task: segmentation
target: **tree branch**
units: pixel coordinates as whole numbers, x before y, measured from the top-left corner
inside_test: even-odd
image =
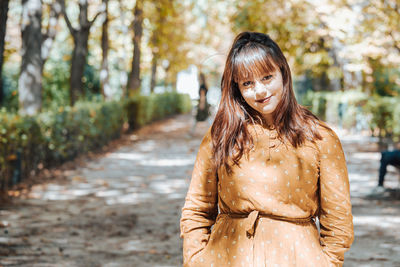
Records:
[[[56,35],[57,31],[56,27],[58,20],[59,17],[61,13],[62,9],[61,5],[59,1],[56,0],[51,4],[50,9],[49,21],[46,32],[43,36],[42,41],[42,58],[45,62],[48,57],[51,47]]]
[[[390,31],[389,34],[390,35],[392,39],[394,44],[394,48],[400,53],[400,45],[397,41],[393,35],[392,31]]]
[[[105,13],[106,7],[104,3],[101,6],[100,10],[97,13],[91,21],[89,21],[90,28],[93,25],[96,20],[101,14]]]
[[[61,7],[62,13],[68,28],[71,34],[75,38],[77,31],[78,30],[74,29],[70,21],[66,12],[65,1],[66,0],[58,0],[61,5]]]

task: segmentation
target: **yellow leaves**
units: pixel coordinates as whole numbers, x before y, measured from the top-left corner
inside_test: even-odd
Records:
[[[94,118],[96,115],[96,111],[95,110],[91,110],[89,111],[90,117]]]
[[[8,162],[9,161],[13,161],[17,159],[17,156],[14,154],[10,155],[7,157]]]
[[[13,197],[17,197],[21,195],[21,191],[17,190],[9,190],[8,193],[9,196]]]
[[[81,176],[74,176],[73,178],[72,176],[72,181],[75,182],[86,182],[87,181],[86,178],[85,178]]]
[[[65,54],[65,56],[64,54],[62,58],[63,60],[64,61],[70,61],[71,59],[71,55],[69,54]]]

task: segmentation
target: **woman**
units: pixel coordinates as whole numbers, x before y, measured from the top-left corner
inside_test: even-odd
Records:
[[[297,103],[293,92],[290,69],[278,45],[263,33],[243,32],[237,36],[228,55],[222,79],[222,98],[215,120],[201,142],[181,218],[181,235],[184,239],[183,244],[184,266],[327,266],[343,266],[344,252],[348,250],[354,239],[347,169],[344,154],[338,137],[332,130],[309,111]],[[317,217],[320,225],[320,234],[317,228]]]

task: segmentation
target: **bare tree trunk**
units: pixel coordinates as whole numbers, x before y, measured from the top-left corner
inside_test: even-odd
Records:
[[[153,94],[156,83],[157,66],[158,60],[158,53],[154,52],[153,53],[152,63],[151,72],[151,77],[150,92]]]
[[[331,48],[327,48],[329,54],[333,60],[333,66],[343,71],[342,65],[341,67],[340,64],[338,57],[338,52],[340,48],[340,47],[337,46],[341,44],[336,40],[338,39],[334,37],[333,43]],[[335,91],[340,91],[342,88],[342,84],[341,79],[343,77],[332,77],[334,78],[329,78],[329,86],[330,90]]]
[[[165,78],[164,83],[165,87],[170,86],[168,85],[172,86],[173,91],[176,83],[176,75],[173,73],[171,73],[171,65],[169,62],[168,65],[164,66]]]
[[[125,25],[125,12],[124,1],[120,0],[118,0],[118,7],[120,15],[119,19],[120,19],[121,30],[123,34],[122,39],[124,43],[128,41],[129,41],[129,27]],[[122,95],[123,97],[128,95],[127,88],[128,76],[128,72],[126,71],[119,71],[119,80],[122,91]],[[125,57],[120,54],[118,56],[118,70],[122,70],[126,69],[124,67],[126,63],[126,57]]]
[[[77,100],[78,100],[79,96],[84,96],[83,83],[84,70],[86,63],[86,59],[88,52],[88,46],[89,28],[82,28],[78,33],[77,31],[74,41],[74,48],[71,62],[70,71],[70,91],[71,93],[70,104],[72,107]]]
[[[42,48],[41,49],[42,53],[41,54],[43,66],[42,67],[42,71],[44,65],[48,58],[57,33],[57,29],[58,19],[61,13],[61,5],[58,0],[54,0],[50,7],[49,23],[48,23],[46,32],[43,36]]]
[[[133,41],[134,45],[132,65],[131,72],[128,79],[128,90],[132,91],[136,94],[140,88],[140,57],[141,51],[140,47],[143,29],[143,0],[137,0],[135,5],[134,16],[133,26],[134,30],[134,37]]]
[[[5,41],[6,27],[8,8],[9,0],[2,0],[0,3],[0,105],[2,104],[4,97],[3,87],[2,74],[2,70],[3,60]]]
[[[95,21],[98,17],[103,11],[99,11],[91,21],[88,20],[88,0],[79,0],[79,7],[80,10],[79,15],[79,29],[75,29],[72,25],[66,12],[65,4],[65,0],[60,0],[62,5],[62,10],[65,21],[72,36],[74,40],[74,47],[71,64],[70,73],[70,105],[73,106],[78,99],[79,95],[83,95],[83,81],[84,69],[88,52],[88,41],[91,27]]]
[[[105,5],[105,18],[102,27],[102,36],[101,40],[102,52],[102,59],[100,75],[101,89],[102,94],[105,100],[108,100],[112,98],[110,90],[111,90],[109,82],[108,56],[109,43],[108,32],[108,21],[109,23],[108,14],[108,0],[103,0],[103,5]]]
[[[41,30],[42,8],[41,0],[22,0],[22,17],[21,21],[22,39],[22,48],[21,50],[22,58],[20,75],[18,83],[19,101],[19,113],[23,115],[35,115],[40,111],[42,102],[42,60],[41,54],[42,36]]]

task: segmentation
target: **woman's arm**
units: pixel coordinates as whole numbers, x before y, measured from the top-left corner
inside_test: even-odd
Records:
[[[319,132],[323,135],[323,140],[319,141],[320,157],[320,201],[319,218],[321,231],[320,234],[320,242],[325,253],[333,266],[343,266],[344,254],[350,247],[354,239],[352,211],[350,199],[349,181],[345,157],[340,141],[336,134],[331,130],[325,129]]]
[[[218,213],[217,202],[217,175],[212,163],[212,146],[210,128],[207,132],[202,141],[197,155],[188,192],[185,201],[180,222],[181,233],[181,237],[184,238],[183,243],[183,248],[184,266],[189,266],[189,262],[193,256],[201,251],[207,244],[209,239],[211,226],[215,223],[215,220]]]

